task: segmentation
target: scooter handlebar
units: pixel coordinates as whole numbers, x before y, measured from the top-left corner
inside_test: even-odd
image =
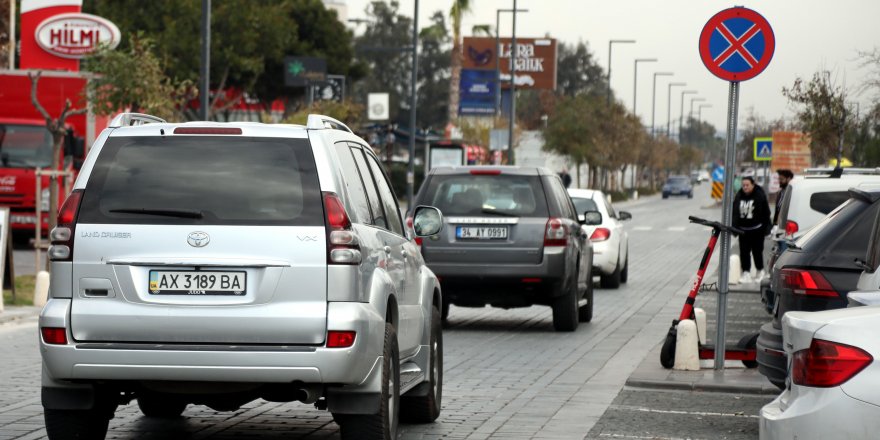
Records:
[[[699,224],[717,229],[721,231],[726,231],[734,235],[741,235],[745,232],[733,226],[726,226],[721,223],[717,221],[710,221],[693,216],[689,216],[688,218],[690,222],[694,223]]]

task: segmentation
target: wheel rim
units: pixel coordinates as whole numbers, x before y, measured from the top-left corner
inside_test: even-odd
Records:
[[[435,399],[438,395],[439,385],[439,377],[440,368],[439,364],[438,347],[438,342],[435,337],[432,346],[432,370],[433,378],[432,389]]]

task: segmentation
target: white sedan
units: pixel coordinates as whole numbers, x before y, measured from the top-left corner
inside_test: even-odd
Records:
[[[631,214],[624,211],[616,212],[604,193],[598,190],[580,189],[568,189],[569,194],[575,206],[579,218],[583,221],[585,212],[599,212],[601,216],[601,224],[584,225],[591,239],[594,254],[593,271],[601,276],[601,288],[618,288],[621,283],[626,283],[628,276],[628,236],[621,221],[632,219]]]
[[[880,354],[880,340],[876,336],[880,328],[880,306],[871,306],[815,312],[788,312],[783,319],[783,334],[785,350],[789,360],[789,380],[783,393],[772,402],[762,408],[760,415],[760,439],[876,439],[880,430],[880,367],[873,359]]]

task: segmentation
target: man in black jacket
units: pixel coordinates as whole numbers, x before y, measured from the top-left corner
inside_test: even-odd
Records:
[[[760,186],[756,185],[752,177],[747,176],[742,178],[742,188],[736,194],[733,204],[733,226],[745,231],[739,238],[740,256],[742,272],[740,282],[744,284],[753,282],[750,272],[752,257],[754,259],[758,282],[764,275],[763,254],[764,238],[771,231],[770,210],[766,194]]]

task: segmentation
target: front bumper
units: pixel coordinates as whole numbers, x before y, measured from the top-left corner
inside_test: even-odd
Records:
[[[787,368],[787,358],[784,351],[782,331],[773,327],[773,322],[768,322],[761,327],[756,346],[756,359],[758,363],[758,369],[761,374],[768,378],[771,383],[778,386],[783,386],[788,375]]]
[[[760,440],[786,439],[868,439],[875,438],[880,430],[880,407],[854,399],[844,393],[840,387],[821,388],[796,387],[796,390],[786,390],[772,402],[763,407],[760,412]]]

